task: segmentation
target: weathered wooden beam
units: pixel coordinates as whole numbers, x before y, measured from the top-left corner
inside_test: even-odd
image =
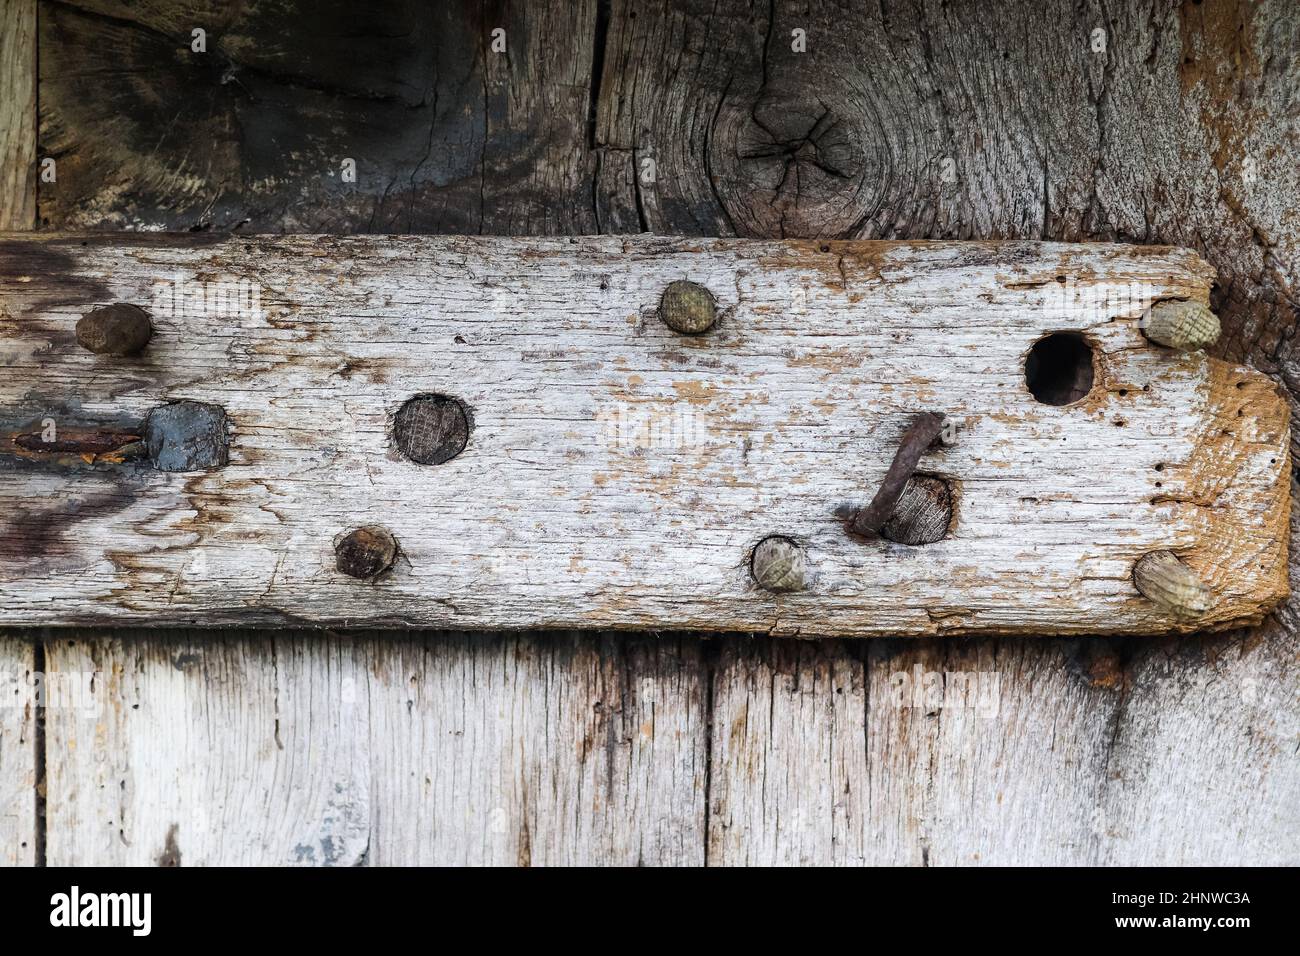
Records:
[[[1206,301],[1212,272],[1191,252],[1170,248],[1022,243],[753,242],[720,240],[348,237],[11,236],[0,241],[0,345],[8,372],[0,383],[0,556],[4,615],[13,623],[385,624],[469,628],[571,627],[760,630],[783,634],[1138,633],[1225,627],[1258,620],[1286,594],[1288,406],[1260,373],[1152,343],[1141,328],[1159,302]],[[948,527],[928,514],[921,523],[942,536],[863,534],[851,517],[871,502],[895,459],[947,491]],[[152,334],[137,355],[94,353],[77,341],[78,321],[115,302],[146,309]],[[754,549],[774,535],[794,545],[800,575],[771,590],[755,581]],[[1169,552],[1205,590],[1183,606],[1164,598],[1191,587],[1162,560],[1160,589],[1134,570],[1152,552]],[[931,447],[900,453],[905,431],[921,412],[942,414],[945,431]],[[660,321],[660,298],[674,281],[700,287],[683,322]],[[84,442],[106,434],[142,439],[98,451],[59,443],[60,428]],[[924,510],[915,490],[896,506]]]

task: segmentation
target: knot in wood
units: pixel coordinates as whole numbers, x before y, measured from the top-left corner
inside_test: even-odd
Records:
[[[371,581],[391,568],[397,556],[397,543],[391,533],[379,526],[367,526],[352,530],[338,540],[335,546],[337,570],[354,578]]]
[[[848,234],[879,204],[884,187],[891,179],[892,156],[874,105],[863,98],[864,90],[808,88],[801,79],[778,79],[748,109],[740,100],[721,109],[715,134],[710,137],[710,170],[720,200],[741,234],[770,238],[840,236]]]
[[[669,284],[662,294],[659,310],[660,317],[665,324],[678,333],[689,335],[701,334],[713,326],[716,320],[716,300],[709,290],[694,282],[679,280]]]
[[[94,353],[121,356],[132,356],[142,351],[151,339],[153,330],[150,316],[145,310],[128,303],[116,303],[93,310],[82,317],[77,323],[75,331],[77,341],[81,346]]]
[[[754,549],[751,559],[751,574],[756,584],[766,590],[779,593],[805,590],[807,583],[805,552],[797,543],[787,537],[775,535],[763,539]]]
[[[407,458],[419,464],[428,465],[441,464],[459,455],[466,446],[469,433],[469,422],[466,410],[459,400],[443,395],[420,395],[408,400],[395,415],[393,438],[398,450]]]

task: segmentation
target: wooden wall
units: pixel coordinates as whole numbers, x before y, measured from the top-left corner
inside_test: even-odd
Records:
[[[1300,366],[1293,351],[1300,255],[1300,14],[1290,2],[1065,2],[549,2],[316,4],[305,18],[282,0],[244,3],[0,0],[0,224],[8,228],[563,234],[641,232],[778,237],[1101,239],[1191,246],[1218,269],[1219,356],[1251,364],[1300,395]],[[184,865],[210,863],[1298,863],[1297,607],[1290,603],[1257,630],[1191,638],[788,641],[752,635],[530,635],[8,631],[0,641],[0,674],[96,675],[87,692],[39,712],[23,701],[0,710],[0,861]],[[896,707],[891,691],[899,673],[996,675],[996,712],[927,701]],[[56,160],[57,182],[36,184],[32,154]],[[192,29],[206,30],[207,53],[192,52]],[[340,181],[343,159],[356,160],[357,182]],[[495,29],[505,29],[506,52],[491,50]]]

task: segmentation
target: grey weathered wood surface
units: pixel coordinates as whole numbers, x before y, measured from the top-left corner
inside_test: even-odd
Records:
[[[51,226],[508,232],[662,231],[704,235],[1113,239],[1192,246],[1219,271],[1213,299],[1227,332],[1215,354],[1267,372],[1295,393],[1300,376],[1295,350],[1300,128],[1294,108],[1300,21],[1288,1],[1000,4],[529,4],[497,8],[521,55],[490,60],[483,15],[442,8],[443,23],[400,12],[369,32],[360,8],[332,14],[304,36],[253,2],[219,25],[231,39],[216,70],[188,70],[176,56],[193,15],[168,4],[41,4],[43,149],[63,157],[58,190],[41,190],[41,215]],[[151,636],[92,631],[45,636],[34,645],[63,671],[117,674],[99,720],[73,728],[66,710],[47,714],[51,862],[295,860],[366,860],[736,862],[1299,862],[1295,598],[1259,629],[1209,637],[800,643],[761,638],[349,638],[297,632],[222,641],[202,632]],[[891,706],[892,680],[919,665],[925,673],[995,672],[1001,684],[997,719],[964,708]],[[381,134],[351,189],[327,174],[356,149],[371,118]],[[368,728],[336,702],[350,673],[373,716]],[[808,29],[808,54],[791,55],[786,38],[796,25]],[[145,77],[157,111],[142,113],[131,83]],[[659,160],[654,184],[636,176],[643,158]],[[169,122],[199,101],[202,122]],[[1105,52],[1093,52],[1090,34],[1106,29]]]
[[[36,223],[36,0],[5,0],[0,5],[0,231],[30,230]],[[38,859],[37,816],[37,711],[31,683],[35,668],[35,644],[27,639],[0,635],[0,863],[29,865]]]
[[[12,374],[0,384],[0,610],[13,624],[301,624],[480,628],[659,628],[820,636],[1190,632],[1258,623],[1286,594],[1289,408],[1271,379],[1249,368],[1152,344],[1139,326],[1155,302],[1208,297],[1209,268],[1187,250],[1109,244],[792,242],[643,238],[528,239],[440,237],[101,237],[0,237],[0,347]],[[71,420],[143,422],[153,408],[181,399],[220,406],[230,421],[229,463],[165,474],[135,463],[42,462],[7,436],[70,432]],[[922,464],[951,483],[955,514],[945,538],[922,547],[848,536],[836,507],[870,499],[918,409],[942,410],[954,431]],[[454,395],[473,423],[461,454],[436,466],[416,464],[393,447],[402,404],[420,394]],[[1067,406],[1040,403],[1027,385],[1027,354],[1050,332],[1076,332],[1090,342],[1088,394]],[[153,339],[140,357],[93,355],[72,334],[83,314],[117,301],[153,310]],[[1180,616],[1141,595],[1133,580],[1139,558],[1173,549],[1208,588],[1209,606]],[[395,568],[363,583],[336,569],[333,542],[357,526],[383,526],[401,548]],[[721,315],[705,335],[679,336],[657,316],[662,290],[685,276],[713,291]],[[772,594],[752,581],[750,554],[774,533],[799,541],[808,569],[800,591]],[[174,303],[240,285],[243,307]]]
[[[7,0],[0,8],[0,164],[0,231],[31,229],[35,223],[37,166],[36,159],[36,25],[36,0]]]

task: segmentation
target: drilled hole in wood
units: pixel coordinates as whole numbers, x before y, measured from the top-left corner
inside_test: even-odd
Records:
[[[1048,335],[1034,344],[1025,362],[1025,377],[1027,386],[1037,401],[1054,406],[1068,405],[1080,400],[1090,392],[1094,383],[1093,350],[1081,334],[1070,332],[1062,332]]]
[[[415,395],[398,410],[394,420],[393,437],[394,444],[405,457],[419,464],[434,465],[448,461],[460,454],[466,446],[470,429],[469,417],[465,406],[457,399],[442,394]]]

